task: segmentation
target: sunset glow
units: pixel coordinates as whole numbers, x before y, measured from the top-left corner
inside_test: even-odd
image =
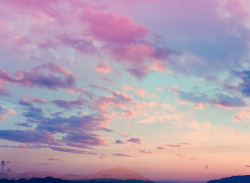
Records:
[[[202,181],[229,176],[250,174],[250,99],[250,1],[242,0],[0,0],[0,154],[1,160],[8,160],[13,172],[44,171],[85,175],[107,169],[118,167],[127,167],[140,173],[151,180],[167,181],[171,180]]]

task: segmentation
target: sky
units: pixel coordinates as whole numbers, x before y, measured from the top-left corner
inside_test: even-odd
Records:
[[[234,175],[250,174],[250,109],[249,105],[250,87],[250,1],[237,0],[87,0],[0,0],[0,148],[0,156],[2,160],[8,160],[13,171],[20,172],[31,170],[40,171],[44,170],[65,173],[86,174],[120,166],[124,166],[136,171],[153,180],[207,180]]]

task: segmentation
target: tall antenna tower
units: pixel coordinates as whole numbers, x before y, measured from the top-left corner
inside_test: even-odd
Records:
[[[6,178],[8,179],[9,178],[9,174],[11,170],[11,168],[7,169],[9,170],[5,170],[7,171],[7,175]]]
[[[2,168],[1,171],[1,179],[5,178],[4,177],[4,166],[10,162],[8,161],[5,163],[4,159],[3,161],[1,161]]]

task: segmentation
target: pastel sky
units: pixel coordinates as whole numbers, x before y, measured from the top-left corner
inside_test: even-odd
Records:
[[[250,1],[242,0],[41,0],[0,0],[0,158],[11,161],[11,168],[16,172],[31,170],[45,170],[63,173],[86,174],[109,168],[124,166],[136,171],[153,180],[206,180],[234,175],[250,174],[250,103]]]

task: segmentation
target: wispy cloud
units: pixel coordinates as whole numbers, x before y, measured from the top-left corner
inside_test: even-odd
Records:
[[[129,142],[137,144],[142,145],[142,142],[140,138],[131,138],[128,140],[126,141]]]
[[[113,156],[124,157],[135,157],[127,154],[118,153],[114,153]]]
[[[65,161],[57,158],[56,158],[49,158],[46,160],[53,161]]]
[[[10,116],[14,116],[17,115],[17,112],[11,109],[9,109],[3,105],[0,105],[0,121],[3,121]]]

